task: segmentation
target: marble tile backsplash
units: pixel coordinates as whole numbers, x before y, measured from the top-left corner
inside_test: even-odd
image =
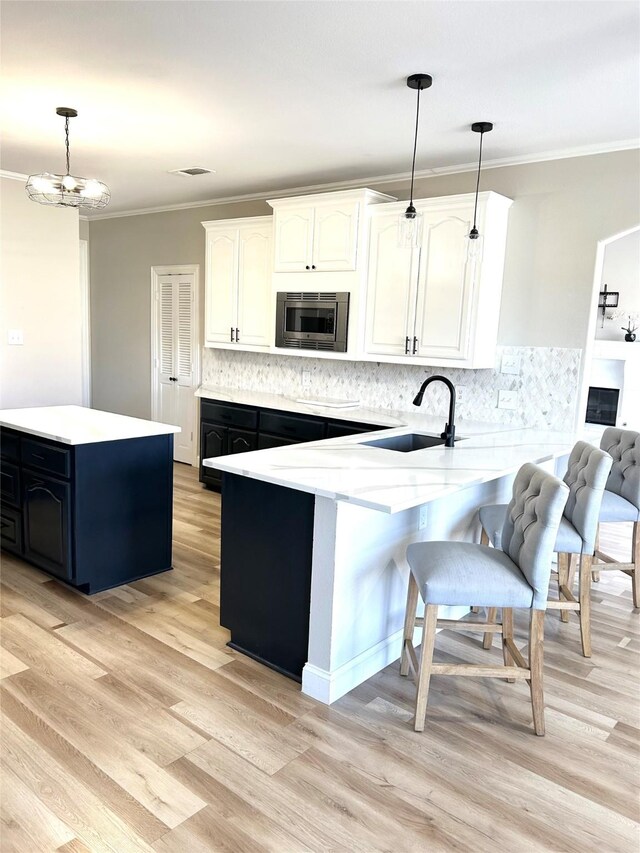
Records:
[[[203,383],[290,396],[335,398],[359,401],[362,407],[408,411],[413,410],[412,401],[424,377],[440,373],[448,377],[458,389],[457,418],[478,421],[563,430],[573,428],[579,393],[579,376],[582,349],[530,347],[497,347],[495,368],[476,370],[414,366],[371,362],[353,362],[205,348],[203,354]],[[441,382],[428,388],[422,407],[425,412],[446,414],[449,396]],[[516,391],[517,407],[512,410],[497,408],[499,390]],[[520,374],[500,373],[503,355],[520,357]],[[310,387],[302,388],[302,370],[310,373]]]

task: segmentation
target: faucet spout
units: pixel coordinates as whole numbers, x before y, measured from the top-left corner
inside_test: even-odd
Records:
[[[414,406],[420,406],[423,400],[424,393],[429,384],[436,381],[441,381],[447,386],[450,396],[448,419],[444,431],[441,436],[445,441],[445,447],[455,447],[455,414],[456,394],[454,385],[448,378],[440,375],[434,375],[426,379],[422,384],[413,402]]]

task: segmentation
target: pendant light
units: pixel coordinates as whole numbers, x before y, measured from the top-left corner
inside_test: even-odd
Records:
[[[410,198],[409,205],[399,218],[398,239],[399,247],[419,248],[422,230],[421,225],[422,214],[417,213],[413,203],[415,168],[419,122],[420,92],[432,86],[432,77],[427,74],[413,74],[407,78],[406,84],[409,88],[417,91],[417,101],[411,179]]]
[[[99,180],[82,178],[70,174],[69,131],[69,119],[77,116],[77,111],[71,108],[61,107],[56,109],[56,114],[65,118],[66,171],[64,175],[48,173],[29,176],[26,185],[26,191],[29,198],[41,204],[66,207],[98,209],[104,207],[109,203],[111,195],[107,186]]]
[[[481,236],[477,227],[477,212],[479,188],[482,158],[483,138],[484,134],[490,132],[493,128],[492,122],[476,122],[471,125],[471,131],[480,134],[479,156],[474,206],[473,225],[468,235],[469,243],[469,249],[468,254],[470,258],[476,258],[480,254],[481,246]]]

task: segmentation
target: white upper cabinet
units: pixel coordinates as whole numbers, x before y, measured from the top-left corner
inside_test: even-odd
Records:
[[[205,346],[256,350],[268,350],[273,339],[271,272],[272,274],[272,217],[256,217],[244,219],[208,222],[202,223],[206,231],[205,308]]]
[[[478,208],[478,225],[481,235],[474,258],[467,235],[473,223],[473,194],[415,201],[416,210],[423,215],[421,249],[398,248],[398,216],[404,209],[404,204],[384,205],[371,210],[366,316],[362,357],[429,365],[447,365],[472,368],[493,367],[499,318],[508,210],[512,201],[494,193],[480,193]]]
[[[390,197],[368,190],[354,190],[311,196],[273,200],[268,202],[274,209],[274,273],[287,273],[351,272],[357,270],[359,247],[363,231],[360,227],[363,211],[366,205],[389,200]]]

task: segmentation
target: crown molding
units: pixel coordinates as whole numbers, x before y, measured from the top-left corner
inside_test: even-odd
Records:
[[[212,199],[168,205],[164,205],[95,215],[85,217],[90,222],[107,219],[135,216],[254,201],[263,201],[297,195],[305,195],[317,192],[330,192],[336,190],[367,187],[371,184],[380,185],[396,183],[410,180],[411,172],[401,172],[392,174],[364,177],[351,180],[286,188],[282,190],[242,194]],[[617,152],[627,150],[640,149],[640,138],[617,141],[603,145],[588,145],[550,151],[527,155],[483,161],[483,172],[489,169],[531,164],[541,162]],[[467,163],[415,171],[415,178],[419,179],[470,172],[477,170],[477,161]],[[6,173],[11,176],[17,173]]]
[[[12,180],[27,182],[28,177],[26,174],[0,169],[0,178],[4,178]]]

